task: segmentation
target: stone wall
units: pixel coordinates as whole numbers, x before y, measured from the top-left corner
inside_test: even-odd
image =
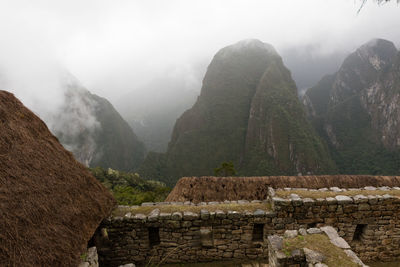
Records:
[[[218,205],[218,202],[193,204],[185,203],[186,205],[203,206],[200,213],[194,213],[189,211],[166,213],[159,211],[163,207],[150,203],[144,205],[155,205],[153,211],[149,215],[127,213],[124,217],[111,217],[103,221],[97,232],[96,245],[98,249],[100,262],[109,266],[117,266],[131,262],[141,265],[151,262],[158,263],[199,262],[238,259],[268,259],[267,236],[275,234],[282,234],[287,230],[324,226],[329,225],[336,228],[340,236],[344,238],[363,261],[391,261],[400,260],[400,198],[388,194],[378,195],[358,195],[351,197],[339,194],[345,189],[332,188],[338,195],[331,197],[314,199],[310,198],[302,198],[298,195],[292,194],[285,198],[276,197],[274,189],[270,188],[268,202],[272,210],[262,210],[238,212],[217,210],[213,212],[208,211],[210,205]],[[233,201],[236,203],[246,205],[246,201]],[[184,203],[172,203],[179,206]],[[391,188],[384,190],[400,190]],[[179,210],[185,210],[181,205]],[[320,191],[329,191],[327,188]]]
[[[117,266],[129,262],[133,262],[139,265],[143,265],[149,262],[158,263],[198,262],[237,259],[268,259],[268,251],[266,242],[267,236],[273,229],[272,220],[276,213],[259,210],[252,212],[222,212],[224,211],[209,212],[205,209],[199,214],[188,212],[160,213],[157,208],[148,216],[138,214],[134,216],[111,218],[102,222],[101,228],[106,229],[107,233],[103,230],[103,237],[98,238],[102,244],[99,248],[100,261],[107,266]],[[252,234],[255,223],[259,232]]]
[[[291,195],[290,199],[285,199],[277,197],[272,197],[272,207],[277,216],[273,220],[273,226],[276,233],[282,233],[287,229],[292,229],[307,228],[317,226],[329,225],[338,229],[339,235],[345,239],[364,262],[377,260],[382,261],[395,261],[400,260],[400,198],[388,194],[382,195],[360,195],[352,197],[341,195],[340,196],[314,199],[308,198],[302,198],[297,195]]]

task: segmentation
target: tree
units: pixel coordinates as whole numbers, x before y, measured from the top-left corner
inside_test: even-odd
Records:
[[[215,168],[214,171],[215,176],[223,176],[221,177],[233,176],[237,174],[236,170],[235,170],[233,162],[229,161],[231,162],[223,162],[219,168]]]

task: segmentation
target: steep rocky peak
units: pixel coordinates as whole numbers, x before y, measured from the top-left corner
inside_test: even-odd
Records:
[[[222,57],[226,57],[239,53],[243,54],[249,51],[265,53],[266,54],[271,54],[277,56],[278,56],[278,54],[273,46],[267,43],[264,43],[257,39],[245,39],[236,43],[223,48],[216,54],[215,58]]]
[[[394,44],[390,41],[382,39],[373,39],[366,43],[359,48],[355,53],[363,60],[368,62],[378,71],[388,64],[392,62],[395,57],[397,53],[397,50]]]
[[[213,98],[217,95],[215,93],[229,95],[239,92],[243,97],[254,94],[255,89],[262,75],[268,67],[281,59],[280,57],[272,46],[255,39],[241,41],[232,45],[225,47],[218,51],[209,65],[205,76],[203,80],[203,84],[200,96],[201,101],[205,98],[211,97]]]
[[[382,39],[374,39],[359,47],[356,51],[350,54],[344,61],[337,73],[330,96],[330,107],[334,106],[343,101],[350,98],[373,85],[382,74],[386,73],[392,66],[398,52],[396,48],[392,42]]]

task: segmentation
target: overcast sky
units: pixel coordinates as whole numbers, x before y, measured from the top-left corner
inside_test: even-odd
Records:
[[[0,0],[0,75],[13,81],[11,88],[6,88],[25,100],[42,98],[46,101],[58,98],[61,93],[56,86],[57,81],[52,76],[56,65],[64,67],[72,73],[91,91],[114,101],[132,90],[137,90],[153,80],[163,76],[170,76],[188,80],[188,83],[200,83],[198,72],[202,73],[213,56],[220,48],[246,38],[256,38],[271,44],[280,52],[298,47],[313,46],[315,56],[327,55],[341,51],[351,51],[371,38],[378,37],[393,40],[398,47],[400,40],[400,7],[394,1],[380,6],[370,0],[357,15],[360,4],[359,0],[305,0],[297,1],[273,0],[200,0],[108,0]]]

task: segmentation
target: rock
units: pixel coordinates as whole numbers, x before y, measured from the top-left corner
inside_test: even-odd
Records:
[[[304,254],[302,250],[300,249],[294,249],[291,253],[291,257],[293,257],[295,259],[299,260],[303,258],[304,256]]]
[[[387,186],[381,186],[383,187],[378,187],[378,190],[384,191],[388,191],[392,189],[391,188]]]
[[[323,263],[318,263],[313,266],[315,267],[329,267],[329,266]]]
[[[308,230],[307,228],[307,233],[310,234],[320,234],[323,232],[318,228],[309,228]]]
[[[335,246],[336,246],[343,249],[349,249],[351,248],[347,242],[342,238],[341,237],[337,237],[330,240]]]
[[[359,258],[353,251],[349,249],[345,249],[344,252],[350,257],[352,261],[362,266],[366,266],[364,264]]]
[[[337,187],[330,187],[329,189],[334,192],[342,192],[343,190]]]
[[[337,199],[332,197],[327,197],[326,200],[329,206],[330,205],[337,204]]]
[[[268,187],[268,196],[273,197],[275,196],[275,191],[272,187]]]
[[[128,263],[130,264],[121,265],[118,267],[136,267],[136,265],[132,263]]]
[[[97,249],[96,247],[92,247],[87,250],[87,256],[86,261],[89,262],[91,267],[98,266],[98,256]]]
[[[200,216],[202,220],[206,220],[210,218],[210,212],[208,210],[204,209],[203,208],[200,212]]]
[[[182,216],[183,217],[181,212],[176,212],[172,213],[171,219],[174,220],[179,221],[177,220],[182,220]]]
[[[184,211],[183,216],[183,220],[194,220],[199,218],[199,215],[195,213],[188,211]]]
[[[365,203],[360,204],[358,205],[358,209],[359,211],[363,211],[370,210],[371,209],[369,204]]]
[[[332,239],[340,236],[338,234],[337,232],[333,227],[329,226],[325,226],[320,228],[330,239]]]
[[[209,228],[203,227],[205,228],[201,228],[200,231],[201,243],[203,247],[213,247],[214,245],[213,234],[211,228]]]
[[[298,231],[296,230],[286,230],[284,234],[284,237],[287,238],[293,238],[297,237],[298,233]]]
[[[307,230],[304,228],[300,228],[298,232],[300,233],[298,234],[305,236],[303,235],[307,235]]]
[[[141,213],[137,214],[134,216],[135,221],[136,220],[143,220],[141,221],[146,220],[147,216],[143,214],[139,214]]]
[[[363,188],[366,190],[368,190],[373,191],[377,189],[376,187],[371,186],[367,186]]]
[[[254,211],[253,215],[256,217],[261,217],[265,215],[266,213],[264,210],[258,209],[255,211]]]
[[[310,263],[314,264],[322,262],[326,257],[322,254],[318,252],[307,248],[303,248],[303,249],[307,262]]]
[[[164,213],[162,212],[159,214],[159,218],[162,219],[166,220],[171,219],[171,213]]]
[[[147,206],[153,206],[156,204],[152,202],[144,202],[140,205],[144,207]]]
[[[275,205],[282,206],[289,206],[290,204],[290,200],[278,197],[273,197],[272,200]]]
[[[157,220],[160,213],[160,209],[154,209],[148,216],[148,221],[155,221]]]
[[[239,218],[241,215],[239,212],[235,211],[228,211],[227,217],[228,219]]]
[[[353,199],[348,196],[340,195],[338,195],[334,198],[337,200],[338,204],[348,204],[353,202]]]
[[[277,235],[270,235],[272,236],[268,236],[268,241],[271,246],[272,249],[275,250],[279,251],[280,250],[283,248],[283,238]]]
[[[367,203],[368,201],[368,197],[367,197],[363,195],[357,195],[353,197],[354,201],[356,204],[363,203]]]
[[[304,198],[303,201],[304,205],[308,206],[313,205],[315,204],[315,200],[314,200],[310,198]]]

